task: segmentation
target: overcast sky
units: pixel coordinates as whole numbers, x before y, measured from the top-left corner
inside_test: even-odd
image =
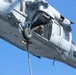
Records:
[[[0,75],[29,75],[29,70],[27,58],[27,52],[25,52],[12,45],[1,39],[0,40]],[[54,67],[53,64],[53,60],[44,58],[40,59],[37,58],[31,55],[31,61],[32,65],[33,75],[75,75],[76,73],[76,69],[75,69],[60,62],[57,62],[56,60],[55,65]],[[61,14],[75,23],[76,23],[76,0],[47,0],[49,4],[50,4],[60,12]],[[76,45],[76,24],[75,24],[71,26],[73,31],[72,30],[73,36],[73,41]]]

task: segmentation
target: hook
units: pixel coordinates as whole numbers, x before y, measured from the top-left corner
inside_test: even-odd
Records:
[[[53,67],[55,63],[55,58],[54,56]]]

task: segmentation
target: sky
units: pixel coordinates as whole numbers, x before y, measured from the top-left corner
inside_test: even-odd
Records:
[[[29,74],[28,59],[27,52],[23,51],[16,47],[1,39],[0,40],[0,75],[31,75]],[[53,67],[53,60],[44,58],[39,59],[31,55],[30,54],[31,59],[32,69],[32,75],[75,75],[76,73],[76,69],[73,68],[67,65],[57,61],[55,61],[55,65]],[[75,23],[74,25],[71,25],[73,32],[72,30],[73,37],[73,41],[76,45],[76,0],[45,0],[50,4],[61,13],[61,14]]]

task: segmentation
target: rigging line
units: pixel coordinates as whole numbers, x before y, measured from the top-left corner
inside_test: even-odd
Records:
[[[30,59],[30,55],[28,51],[28,61],[30,73],[30,75],[32,75],[32,68]]]
[[[32,68],[30,58],[29,48],[28,45],[29,45],[27,41],[27,45],[28,55],[28,63],[29,67],[30,75],[32,75]]]

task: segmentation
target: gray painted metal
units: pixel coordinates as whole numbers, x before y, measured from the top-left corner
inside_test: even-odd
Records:
[[[33,28],[34,27],[38,26],[42,24],[44,25],[44,31],[43,36],[40,35],[36,32],[32,30],[33,36],[30,41],[29,48],[29,52],[33,55],[39,57],[43,57],[56,60],[60,61],[69,65],[75,68],[76,68],[76,46],[71,42],[72,40],[71,30],[70,25],[72,22],[64,17],[56,10],[44,0],[40,1],[42,0],[32,0],[26,1],[28,0],[23,0],[22,3],[23,3],[25,2],[26,6],[21,7],[22,10],[20,10],[20,0],[13,0],[11,4],[8,0],[7,2],[2,0],[0,2],[0,38],[1,38],[12,44],[17,47],[24,51],[28,51],[26,49],[26,40],[23,36],[22,34],[23,28],[27,28],[25,27],[31,24]],[[48,35],[50,31],[50,36],[48,39]],[[25,14],[24,10],[25,11],[27,12]],[[24,7],[26,9],[23,9],[23,8]]]

